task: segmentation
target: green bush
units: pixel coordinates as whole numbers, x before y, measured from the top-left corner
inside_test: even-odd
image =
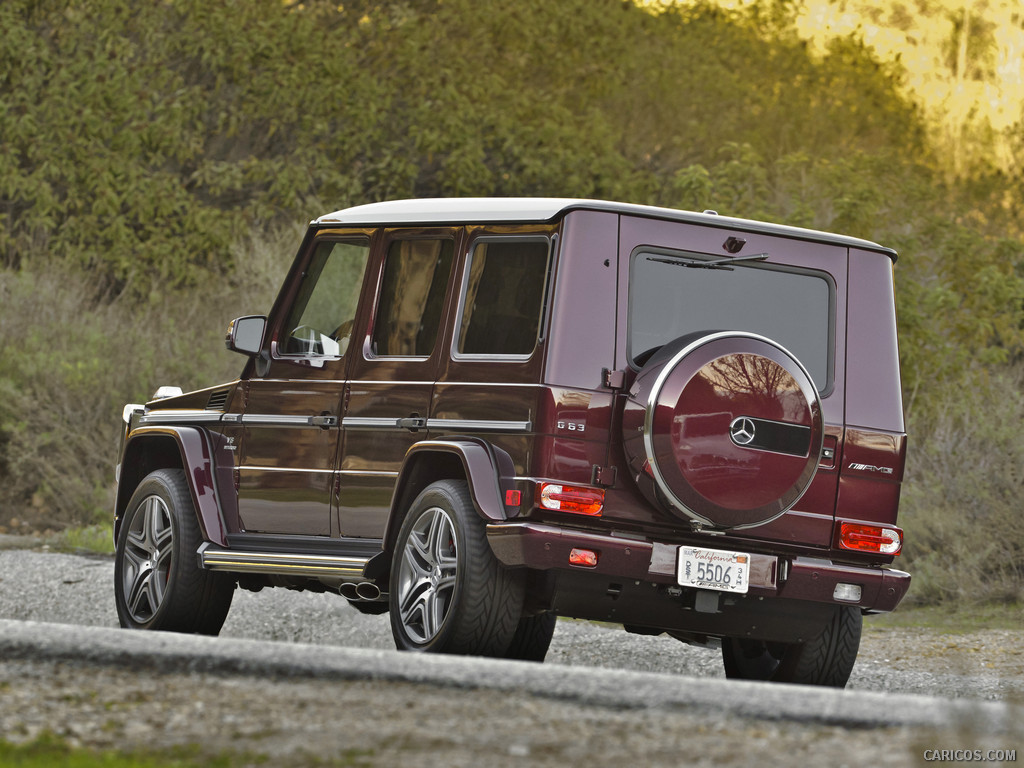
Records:
[[[909,600],[924,604],[956,602],[1021,602],[1024,598],[1024,517],[1021,513],[1021,500],[1024,495],[1024,444],[1019,435],[1024,419],[1024,365],[1018,365],[985,381],[965,381],[939,400],[939,406],[911,417],[908,429],[915,449],[909,454],[900,518],[906,532],[905,564],[914,576]]]
[[[264,241],[225,255],[240,263],[233,280],[152,297],[144,304],[98,300],[98,280],[75,268],[38,274],[31,270],[0,271],[0,303],[4,329],[0,341],[0,526],[8,526],[14,518],[40,531],[108,521],[112,507],[112,484],[123,404],[147,401],[161,384],[177,385],[189,390],[237,377],[245,360],[225,349],[223,339],[228,320],[238,315],[266,312],[289,264],[299,235],[293,226]]]

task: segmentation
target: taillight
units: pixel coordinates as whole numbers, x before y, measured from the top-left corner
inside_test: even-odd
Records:
[[[592,516],[600,516],[603,508],[604,491],[600,489],[565,485],[553,483],[541,483],[538,490],[538,497],[540,506],[546,509]]]
[[[900,528],[849,523],[843,522],[840,527],[839,544],[842,548],[851,550],[886,555],[898,555],[902,548],[903,532]]]

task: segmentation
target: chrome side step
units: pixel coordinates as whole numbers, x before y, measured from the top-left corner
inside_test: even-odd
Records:
[[[217,548],[206,542],[197,551],[200,567],[211,570],[251,573],[294,575],[313,577],[336,577],[361,578],[370,557],[362,557],[310,554],[244,551]]]

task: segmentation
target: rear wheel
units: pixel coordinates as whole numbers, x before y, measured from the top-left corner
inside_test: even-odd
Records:
[[[519,575],[503,567],[494,556],[486,539],[485,525],[476,512],[465,481],[443,480],[432,484],[422,492],[410,508],[397,537],[390,579],[390,619],[397,649],[488,656],[504,656],[516,633],[523,601],[523,582]]]
[[[722,653],[727,678],[783,682],[844,688],[851,674],[858,654],[863,619],[859,609],[848,606],[837,606],[833,615],[818,636],[809,641],[801,643],[783,643],[737,638],[725,638],[722,642]]]
[[[505,658],[518,660],[543,662],[550,645],[556,627],[557,615],[550,613],[545,613],[540,615],[521,617],[512,640],[504,655]]]
[[[115,551],[115,601],[121,627],[217,635],[229,611],[235,584],[229,576],[200,569],[195,553],[203,541],[191,495],[183,471],[178,469],[162,469],[149,474],[138,487],[129,502],[120,529]]]

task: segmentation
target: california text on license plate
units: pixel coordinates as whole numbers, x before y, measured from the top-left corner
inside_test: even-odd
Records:
[[[750,556],[744,553],[681,546],[679,550],[677,575],[679,585],[684,586],[731,592],[744,593],[748,592]]]

